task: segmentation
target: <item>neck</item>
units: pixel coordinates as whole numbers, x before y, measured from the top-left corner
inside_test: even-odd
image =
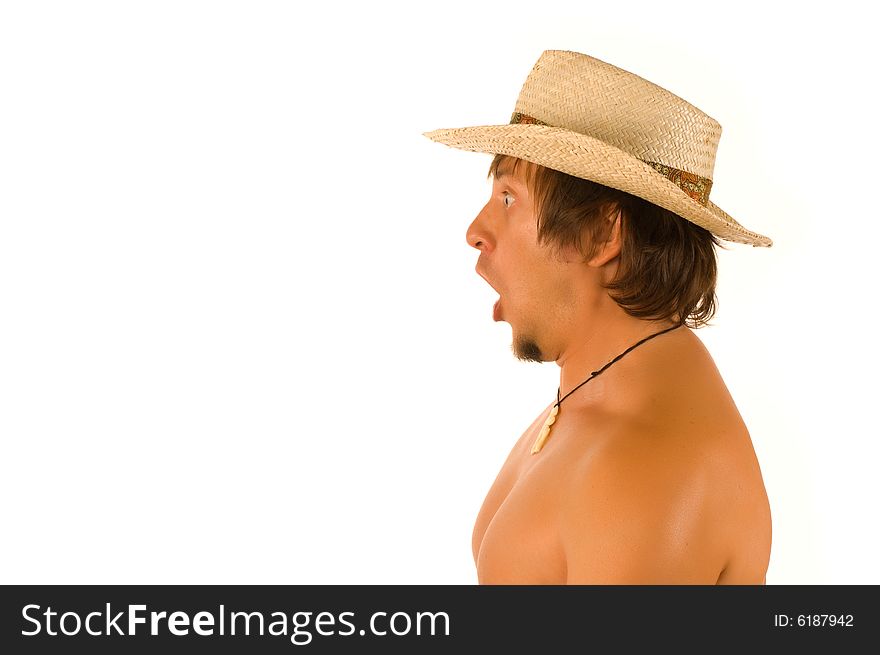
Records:
[[[560,368],[560,398],[564,397],[590,377],[591,373],[599,370],[629,348],[643,339],[675,325],[672,320],[652,321],[635,318],[627,314],[614,302],[614,308],[609,308],[602,314],[592,316],[590,321],[578,321],[556,360]],[[613,377],[620,379],[620,375],[638,368],[642,349],[650,348],[651,339],[635,348],[609,366],[606,370],[573,393],[570,400],[575,398],[601,400],[607,395],[609,387],[608,382]]]

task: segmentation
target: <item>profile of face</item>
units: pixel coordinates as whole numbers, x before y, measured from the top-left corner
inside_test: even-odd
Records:
[[[553,361],[558,357],[559,334],[573,318],[573,309],[578,301],[578,275],[582,277],[583,263],[578,257],[560,256],[545,244],[538,244],[536,212],[528,187],[526,175],[528,162],[521,161],[513,172],[513,159],[504,159],[494,178],[490,198],[468,228],[466,236],[468,244],[480,251],[475,271],[500,295],[494,309],[494,320],[507,322],[511,326],[513,338],[512,349],[515,356],[524,361]]]

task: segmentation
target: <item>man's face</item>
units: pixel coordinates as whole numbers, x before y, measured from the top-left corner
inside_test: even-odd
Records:
[[[494,319],[510,323],[513,335],[512,349],[516,357],[528,361],[554,361],[558,355],[559,335],[571,317],[571,309],[576,297],[574,281],[577,267],[582,266],[576,258],[565,262],[546,246],[537,244],[536,212],[526,181],[527,162],[521,161],[514,174],[512,170],[513,159],[503,160],[495,177],[490,198],[467,230],[467,242],[481,252],[475,269],[501,296],[494,309]]]

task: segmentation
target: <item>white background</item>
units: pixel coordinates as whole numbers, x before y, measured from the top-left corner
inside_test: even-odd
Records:
[[[877,131],[873,94],[879,52],[867,16],[841,1],[828,10],[702,3],[691,10],[667,3],[507,2],[404,8],[378,3],[342,5],[284,2],[4,2],[0,15],[0,517],[0,583],[475,583],[470,534],[481,502],[514,441],[556,393],[558,366],[520,363],[511,356],[509,325],[490,320],[495,294],[473,271],[477,252],[465,245],[465,229],[488,196],[488,155],[461,152],[431,142],[420,133],[436,128],[507,122],[526,74],[545,48],[582,51],[645,77],[690,101],[723,124],[711,198],[747,227],[775,239],[772,249],[736,245],[720,253],[719,311],[712,326],[696,331],[710,349],[750,430],[771,502],[774,536],[767,584],[880,583],[876,404]]]

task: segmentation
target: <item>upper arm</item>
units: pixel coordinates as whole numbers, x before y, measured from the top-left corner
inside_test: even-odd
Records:
[[[714,584],[718,570],[707,558],[707,524],[705,471],[681,449],[662,446],[651,440],[636,440],[614,445],[593,456],[575,475],[561,511],[560,538],[565,553],[567,569],[567,584]]]

